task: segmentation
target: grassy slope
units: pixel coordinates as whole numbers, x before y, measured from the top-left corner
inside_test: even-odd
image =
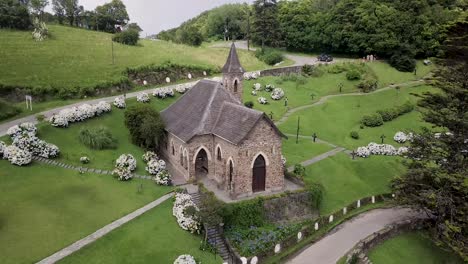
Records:
[[[171,189],[157,186],[152,181],[134,180],[127,182],[120,182],[110,176],[101,176],[90,174],[79,175],[78,172],[47,166],[41,166],[34,164],[27,167],[20,167],[12,166],[6,161],[0,161],[0,256],[2,256],[2,263],[29,263],[37,261],[89,234],[118,218],[129,213],[155,199]],[[144,185],[142,194],[137,192],[140,184]]]
[[[385,134],[387,143],[398,144],[392,140],[394,135],[397,131],[402,131],[406,129],[417,129],[426,124],[421,119],[419,112],[415,111],[397,118],[379,127],[360,129],[360,121],[363,116],[375,112],[380,109],[388,108],[401,105],[408,100],[415,102],[417,98],[411,94],[433,90],[433,88],[426,86],[411,88],[402,88],[399,93],[395,90],[390,90],[374,94],[370,94],[365,96],[349,96],[330,99],[323,104],[292,114],[290,118],[280,126],[281,130],[287,133],[295,133],[298,115],[301,117],[300,129],[300,133],[304,135],[310,135],[316,131],[318,137],[336,144],[350,148],[366,145],[370,142],[380,142],[380,135]],[[357,131],[360,135],[360,140],[351,139],[349,135],[351,131]]]
[[[386,241],[379,245],[370,252],[369,257],[372,262],[376,264],[397,264],[401,263],[424,264],[447,264],[464,263],[454,255],[449,252],[444,251],[438,247],[428,238],[424,236],[424,233],[418,232],[411,232],[409,233],[403,234]]]
[[[304,179],[306,183],[314,182],[318,182],[322,183],[325,189],[321,211],[324,214],[331,213],[358,199],[377,194],[385,193],[390,191],[389,184],[392,178],[403,173],[405,169],[401,162],[401,158],[384,156],[373,156],[369,158],[352,160],[350,156],[341,152],[340,154],[330,157],[317,163],[311,165],[306,168],[306,176]]]
[[[0,62],[0,83],[12,85],[51,86],[63,87],[86,86],[92,86],[105,81],[118,80],[121,76],[126,67],[145,65],[153,63],[158,64],[168,60],[178,63],[223,66],[229,50],[224,48],[217,49],[201,47],[192,47],[160,41],[140,40],[140,46],[128,46],[114,43],[115,65],[112,65],[111,40],[111,34],[55,25],[49,25],[49,29],[52,35],[50,39],[43,42],[36,42],[32,40],[30,31],[18,31],[0,30]],[[248,70],[254,70],[267,68],[267,66],[245,51],[239,51],[242,64]]]
[[[167,201],[128,224],[102,238],[93,244],[66,258],[59,263],[72,263],[74,264],[83,263],[172,263],[180,255],[185,254],[189,254],[193,256],[202,263],[222,263],[221,259],[206,251],[199,250],[201,238],[181,229],[177,224],[175,219],[172,215],[172,201]]]
[[[331,150],[333,148],[323,143],[313,143],[312,139],[299,138],[298,144],[296,144],[296,137],[290,137],[287,139],[283,140],[282,151],[287,160],[287,166],[292,166],[296,164],[307,160],[326,152]]]

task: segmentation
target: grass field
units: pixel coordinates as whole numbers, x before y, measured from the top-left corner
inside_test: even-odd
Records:
[[[300,134],[305,135],[310,135],[315,132],[320,138],[338,145],[350,148],[366,145],[371,142],[376,142],[380,143],[380,136],[383,134],[387,137],[385,142],[395,145],[397,143],[393,141],[393,137],[396,132],[411,129],[418,129],[426,124],[422,121],[420,113],[416,111],[401,116],[379,127],[372,128],[366,127],[360,130],[360,121],[364,115],[375,113],[378,110],[398,106],[403,104],[408,100],[416,102],[417,98],[411,93],[422,93],[426,91],[432,91],[433,87],[425,86],[409,88],[401,88],[400,92],[393,90],[389,90],[373,94],[369,94],[364,96],[349,96],[332,98],[320,105],[304,110],[292,114],[286,122],[280,125],[280,128],[283,132],[295,134],[296,130],[298,117],[300,117]],[[357,131],[361,137],[357,140],[353,139],[349,136],[351,131]]]
[[[283,140],[282,148],[283,154],[287,160],[287,166],[293,166],[298,163],[305,161],[328,151],[332,150],[332,147],[326,144],[322,143],[315,143],[310,139],[299,138],[297,145],[295,137],[290,137]]]
[[[57,25],[49,25],[49,30],[51,34],[51,38],[43,42],[34,42],[29,31],[20,31],[0,30],[0,83],[10,85],[47,87],[52,86],[68,88],[77,86],[86,87],[109,81],[119,80],[123,75],[123,71],[128,67],[152,64],[159,64],[169,60],[175,63],[204,65],[209,66],[222,66],[225,62],[229,50],[225,48],[192,47],[161,41],[140,40],[139,46],[130,46],[113,43],[115,64],[112,64],[112,47],[111,34]],[[255,70],[268,68],[268,66],[254,57],[253,53],[238,50],[241,62],[247,70]]]
[[[335,74],[327,73],[328,68],[333,67],[332,65],[322,66],[324,73],[321,77],[310,77],[306,78],[306,83],[302,85],[298,85],[293,81],[282,81],[280,77],[263,77],[257,80],[244,81],[244,102],[249,101],[254,102],[254,108],[269,114],[272,112],[274,120],[279,120],[289,109],[313,103],[319,100],[323,96],[335,94],[339,94],[339,85],[343,83],[342,94],[348,93],[359,92],[356,86],[360,81],[349,81],[346,77],[346,72]],[[419,70],[416,76],[412,73],[404,73],[398,71],[385,62],[375,62],[367,64],[371,70],[375,72],[379,79],[378,88],[383,88],[393,83],[397,84],[417,80],[428,75],[433,68],[432,66],[424,66],[419,60],[418,65]],[[263,88],[265,85],[270,84],[283,89],[285,93],[285,97],[281,100],[276,101],[271,99],[270,93],[262,91],[255,96],[251,94],[254,83],[261,83]],[[259,104],[257,100],[260,96],[267,98],[269,104],[263,105]],[[288,97],[288,105],[285,106],[284,98]]]
[[[35,262],[80,239],[118,218],[137,209],[170,191],[169,187],[158,186],[152,181],[135,179],[128,182],[121,182],[109,176],[95,175],[88,173],[81,175],[77,172],[49,166],[35,164],[25,167],[18,167],[10,165],[7,161],[0,160],[0,255],[4,264],[29,263]],[[143,187],[142,192],[137,192],[141,183]]]
[[[322,183],[325,189],[321,211],[322,214],[328,214],[340,209],[352,202],[362,198],[378,194],[386,193],[390,191],[389,183],[395,176],[400,175],[406,170],[401,162],[401,158],[385,156],[372,156],[366,159],[360,159],[352,160],[350,156],[344,153],[341,153],[337,155],[318,162],[306,167],[306,175],[304,178],[305,183],[317,182]]]
[[[202,237],[194,235],[180,228],[172,214],[172,201],[167,201],[133,221],[114,231],[96,242],[68,257],[59,263],[81,264],[96,263],[173,263],[178,256],[184,254],[190,254],[203,264],[216,263],[221,263],[222,261],[220,257],[206,251],[201,251],[199,248]]]
[[[371,261],[376,264],[398,264],[402,263],[421,264],[460,264],[464,262],[452,253],[445,251],[438,247],[429,239],[425,233],[413,231],[415,232],[407,233],[397,236],[386,241],[372,250],[368,255]]]

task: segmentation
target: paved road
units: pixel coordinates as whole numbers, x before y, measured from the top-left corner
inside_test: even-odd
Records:
[[[373,233],[383,229],[387,225],[412,218],[423,217],[420,213],[407,208],[398,208],[379,209],[373,210],[358,216],[346,222],[339,226],[325,237],[308,247],[285,263],[291,264],[334,264],[360,241]]]

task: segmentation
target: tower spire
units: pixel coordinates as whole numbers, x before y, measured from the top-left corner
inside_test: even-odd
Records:
[[[243,90],[243,76],[245,71],[241,65],[237,54],[236,49],[234,42],[233,41],[226,63],[222,69],[223,77],[223,85],[225,89],[226,89],[240,101],[238,102],[242,102]]]
[[[245,71],[241,65],[237,54],[235,43],[233,42],[226,62],[222,70],[223,73],[244,73]]]

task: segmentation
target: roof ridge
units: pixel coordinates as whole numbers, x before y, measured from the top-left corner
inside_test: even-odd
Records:
[[[205,127],[205,122],[208,117],[209,113],[208,109],[210,109],[216,94],[217,94],[218,90],[219,83],[217,83],[216,87],[212,90],[215,90],[212,92],[208,102],[205,106],[203,113],[203,115],[201,121],[196,130],[197,131],[192,137],[199,133],[203,132],[203,128]],[[211,127],[210,130],[212,129]],[[211,134],[211,131],[210,132]]]

